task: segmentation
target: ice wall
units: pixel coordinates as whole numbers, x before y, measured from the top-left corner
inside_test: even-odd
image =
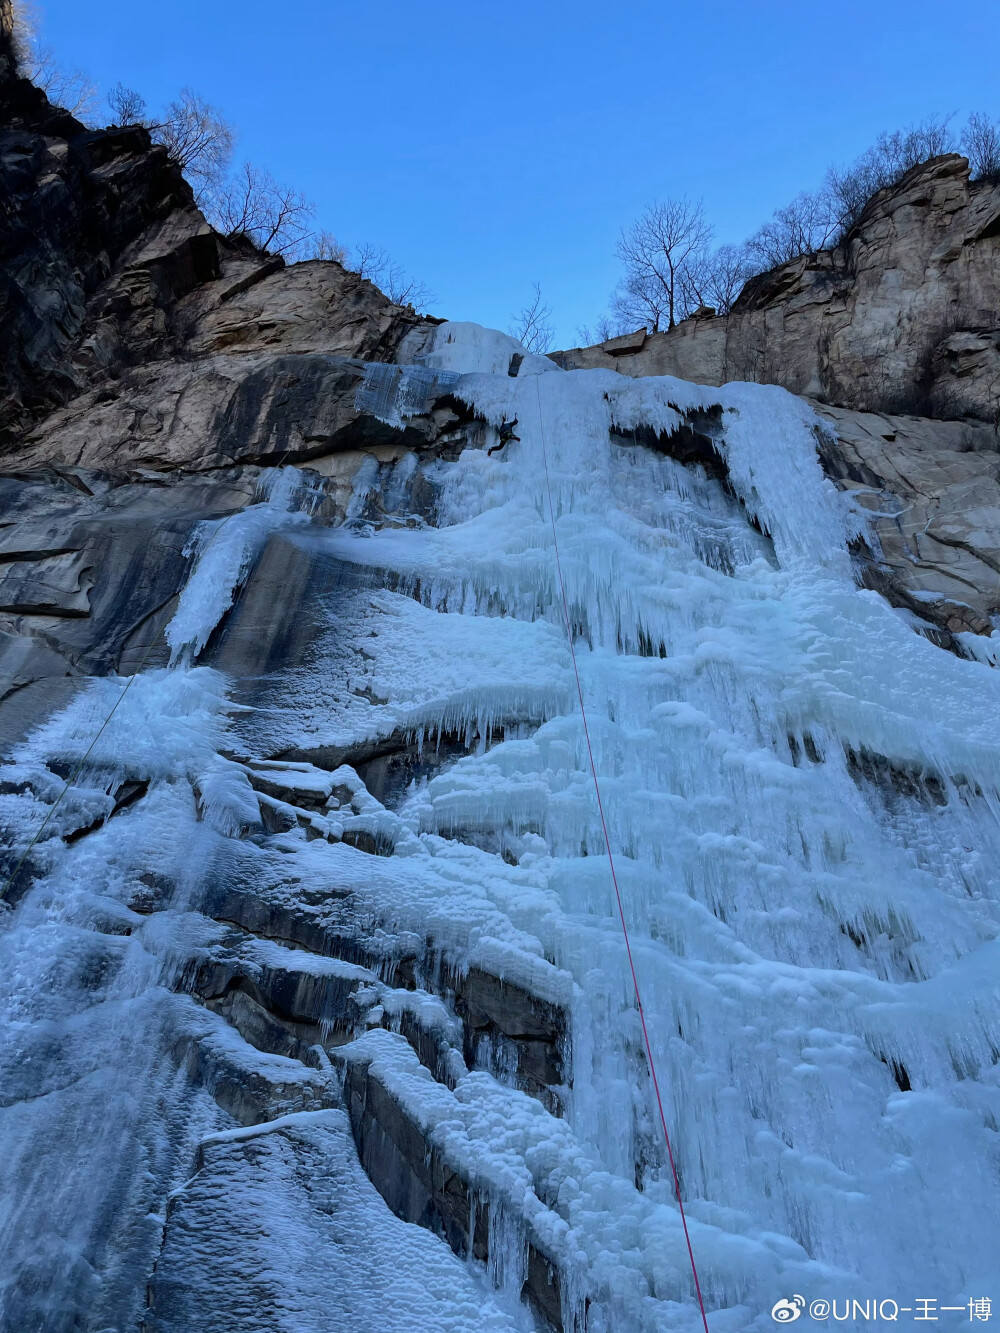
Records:
[[[139,803],[78,843],[46,838],[33,853],[37,882],[0,935],[9,1104],[3,1111],[3,1290],[21,1329],[102,1328],[138,1311],[168,1192],[185,1182],[197,1141],[234,1123],[177,1064],[177,1049],[212,1049],[291,1086],[316,1074],[245,1045],[216,1017],[175,991],[182,968],[216,948],[223,928],[201,911],[212,883],[272,881],[352,903],[373,940],[428,940],[449,968],[484,967],[571,1013],[563,1119],[518,1088],[502,1058],[438,1084],[400,1037],[378,1031],[363,1039],[386,1087],[496,1208],[491,1273],[507,1303],[495,1304],[472,1267],[453,1266],[379,1214],[378,1245],[406,1249],[392,1313],[443,1328],[514,1327],[529,1230],[559,1262],[566,1332],[662,1333],[701,1327],[657,1120],[583,740],[553,556],[554,518],[596,766],[712,1333],[769,1328],[776,1299],[931,1296],[951,1306],[992,1294],[997,1208],[997,672],[934,648],[876,595],[854,587],[848,548],[857,521],[818,468],[810,409],[779,389],[561,371],[491,330],[442,325],[420,374],[371,377],[396,425],[420,405],[431,374],[493,425],[517,417],[519,442],[421,466],[438,493],[437,526],[308,530],[293,477],[278,477],[270,498],[205,535],[168,636],[175,665],[136,680],[52,824],[54,834],[110,812],[122,781],[149,783]],[[448,732],[464,735],[473,752],[412,787],[395,812],[360,794],[356,823],[385,838],[395,854],[379,857],[296,830],[265,838],[245,770],[220,752],[265,755]],[[318,553],[366,573],[365,589],[333,600],[310,661],[272,681],[268,708],[233,710],[227,680],[196,662],[269,534],[291,528]],[[354,1253],[313,1209],[317,1161],[348,1188],[343,1216],[376,1206],[358,1183],[340,1121],[324,1110],[263,1146],[248,1178],[231,1139],[212,1139],[219,1166],[184,1199],[191,1216],[218,1217],[217,1178],[258,1209],[277,1190],[270,1244],[301,1231],[321,1251],[295,1307],[296,1328],[328,1327],[336,1266]],[[24,845],[61,786],[46,763],[79,760],[125,682],[96,681],[19,749],[0,809]],[[716,413],[718,469],[687,466],[636,441],[671,434],[693,412]],[[396,508],[418,464],[402,460],[391,480]],[[204,1310],[212,1284],[201,1270],[191,1289]],[[171,1241],[184,1262],[208,1263],[199,1248]],[[163,910],[134,907],[170,882]],[[226,1251],[235,1293],[246,1266]],[[373,462],[357,491],[382,485]]]
[[[500,614],[559,627],[543,446],[597,764],[673,1135],[706,1287],[720,1306],[743,1302],[750,1320],[784,1290],[770,1246],[788,1263],[806,1265],[814,1295],[933,1287],[945,1304],[961,1304],[991,1281],[993,1242],[983,1219],[995,1216],[996,942],[997,677],[986,666],[945,654],[918,636],[876,595],[854,587],[847,547],[857,521],[818,467],[811,410],[778,388],[742,385],[707,391],[672,379],[632,380],[608,372],[500,373],[508,349],[483,332],[443,326],[429,362],[464,374],[453,392],[494,423],[517,417],[520,440],[493,457],[471,451],[446,469],[441,528],[424,534],[381,532],[368,542],[335,538],[337,554],[408,578],[444,622],[460,611],[470,647]],[[575,985],[571,1127],[602,1169],[644,1188],[626,1207],[635,1245],[670,1199],[578,717],[567,710],[532,734],[464,761],[414,795],[402,814],[438,861],[469,857],[456,843],[503,828],[523,838],[519,867],[482,869],[487,895]],[[669,433],[689,409],[723,407],[722,456],[736,503],[713,481],[647,450],[608,443],[641,425]],[[580,1243],[592,1274],[604,1254],[629,1248],[612,1209]],[[557,1191],[570,1217],[582,1180],[570,1167]],[[508,674],[532,673],[539,645],[525,641]],[[681,1269],[657,1289],[656,1258],[635,1265],[665,1300]],[[661,1326],[637,1306],[614,1327]],[[408,688],[419,688],[421,653],[412,654]],[[734,1262],[731,1240],[759,1253]]]

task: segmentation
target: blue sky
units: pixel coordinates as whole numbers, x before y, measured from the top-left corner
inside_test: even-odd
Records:
[[[174,0],[168,5],[129,0],[39,0],[41,36],[63,63],[86,70],[106,92],[118,79],[140,91],[154,111],[187,84],[219,107],[239,130],[238,156],[258,162],[317,202],[317,223],[349,245],[369,241],[382,247],[437,294],[432,312],[504,327],[538,280],[555,317],[557,346],[575,343],[577,326],[601,314],[617,276],[616,233],[652,198],[681,194],[703,199],[719,241],[739,241],[800,190],[817,186],[829,164],[854,158],[883,129],[902,127],[935,112],[1000,114],[1000,4],[983,0],[945,6],[940,0],[837,0],[824,4],[726,0],[547,3],[368,0]]]

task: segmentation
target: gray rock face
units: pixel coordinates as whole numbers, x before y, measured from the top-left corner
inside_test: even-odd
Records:
[[[428,433],[417,426],[404,434],[355,409],[355,396],[363,376],[363,362],[313,353],[264,355],[259,353],[211,355],[202,361],[170,361],[143,367],[123,378],[113,399],[96,390],[53,414],[23,440],[17,459],[19,467],[34,468],[55,461],[80,467],[213,470],[236,463],[257,463],[271,466],[310,461],[346,451],[403,443],[404,448],[426,442]]]
[[[5,478],[6,521],[0,524],[0,615],[9,632],[36,638],[66,659],[69,670],[96,673],[127,668],[147,621],[161,613],[179,591],[191,562],[184,548],[199,521],[237,511],[253,500],[259,469],[233,469],[215,474],[208,483],[175,475],[146,481],[90,471],[72,472],[76,485],[53,471]]]
[[[90,132],[64,112],[54,108],[24,79],[0,82],[0,185],[6,202],[0,229],[4,260],[0,265],[0,317],[6,332],[0,357],[0,442],[6,442],[39,415],[122,366],[145,356],[169,334],[168,308],[196,284],[218,273],[217,246],[193,203],[192,191],[162,148],[151,144],[148,133],[138,126]]]
[[[1000,608],[1000,480],[995,433],[990,426],[973,422],[938,422],[920,418],[855,412],[816,405],[832,429],[820,441],[820,455],[826,472],[869,514],[876,545],[870,566],[874,586],[901,605],[945,631],[987,633]]]
[[[967,160],[950,153],[913,168],[899,184],[877,193],[842,247],[798,258],[750,281],[726,318],[691,317],[670,331],[650,335],[637,347],[625,340],[553,354],[565,368],[608,366],[632,375],[671,374],[716,386],[732,379],[774,383],[829,404],[860,410],[997,421],[1000,402],[1000,186],[970,181]]]

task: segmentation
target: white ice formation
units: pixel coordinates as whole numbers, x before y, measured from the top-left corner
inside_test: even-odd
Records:
[[[183,1186],[203,1136],[203,1170],[177,1196],[177,1217],[215,1218],[215,1245],[233,1214],[239,1261],[217,1263],[219,1308],[235,1308],[242,1280],[271,1264],[279,1330],[531,1328],[520,1294],[530,1242],[557,1264],[565,1333],[677,1333],[702,1327],[651,1088],[585,748],[553,556],[551,501],[597,773],[711,1333],[769,1329],[777,1299],[996,1300],[1000,951],[997,944],[998,672],[939,649],[851,576],[856,518],[820,471],[810,408],[779,388],[740,384],[710,390],[675,380],[558,369],[530,356],[510,375],[514,341],[471,325],[442,325],[423,364],[490,425],[517,418],[519,441],[427,465],[439,492],[436,526],[311,528],[286,494],[240,516],[201,557],[167,634],[176,665],[138,678],[62,807],[108,809],[112,782],[141,777],[149,793],[127,813],[71,846],[49,838],[36,849],[38,879],[0,937],[8,1103],[3,1116],[1,1269],[26,1310],[31,1277],[53,1272],[50,1330],[103,1328],[75,1312],[118,1309],[157,1253],[166,1191]],[[447,1079],[424,1067],[399,1027],[399,1005],[420,1003],[444,1032],[456,1022],[444,1000],[359,971],[356,984],[387,1017],[316,1068],[257,1050],[173,984],[186,958],[209,956],[223,929],[200,910],[206,878],[227,876],[354,897],[392,956],[397,941],[426,941],[453,974],[480,967],[567,1013],[567,1076],[557,1113],[517,1084],[501,1055],[469,1070],[453,1051]],[[433,1147],[492,1205],[489,1268],[454,1258],[443,1240],[393,1217],[360,1171],[342,1111],[319,1108],[244,1132],[170,1056],[184,1032],[284,1087],[336,1085],[339,1069],[362,1060]],[[312,656],[273,681],[267,707],[235,709],[224,676],[195,662],[269,532],[279,531],[359,575],[354,590],[332,598]],[[388,810],[352,774],[271,760],[277,807],[330,798],[313,823],[255,841],[240,839],[260,818],[248,767],[220,755],[340,752],[394,734],[464,737],[469,751],[416,783]],[[26,841],[59,788],[44,761],[79,758],[124,682],[98,680],[20,747],[2,813]],[[719,469],[685,465],[647,446],[703,413]],[[125,905],[135,881],[177,883],[168,910],[141,917]],[[200,1282],[198,1229],[180,1229],[166,1250]],[[384,840],[392,855],[368,855],[346,836],[352,828]],[[283,948],[283,967],[335,966],[301,949]],[[939,1316],[939,1329],[969,1325],[964,1313]]]

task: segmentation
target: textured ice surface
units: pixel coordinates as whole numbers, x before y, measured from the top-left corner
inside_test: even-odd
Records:
[[[299,469],[288,467],[266,474],[261,501],[224,519],[202,523],[193,541],[194,569],[180,597],[178,606],[165,632],[173,663],[185,656],[194,661],[224,614],[233,604],[237,590],[270,533],[287,527],[294,521],[305,522],[308,517],[308,485]]]
[[[874,594],[854,588],[846,547],[856,520],[818,468],[811,412],[781,390],[740,385],[712,391],[671,380],[634,381],[605,372],[499,376],[494,341],[455,330],[446,346],[448,367],[469,372],[453,390],[494,422],[517,415],[521,440],[494,458],[471,452],[446,469],[443,528],[422,534],[383,531],[370,541],[333,537],[338,556],[394,571],[440,613],[474,614],[485,627],[498,613],[559,625],[541,451],[543,428],[567,589],[597,760],[655,1049],[692,1217],[718,1229],[695,1244],[712,1298],[769,1307],[783,1286],[767,1276],[769,1235],[867,1287],[932,1286],[958,1301],[989,1279],[995,1254],[982,1220],[995,1214],[996,987],[996,798],[997,676],[982,664],[957,660],[916,635]],[[470,867],[498,909],[576,984],[572,1126],[625,1181],[645,1162],[647,1196],[664,1187],[634,1011],[577,717],[564,714],[527,736],[462,761],[414,795],[402,812],[438,863]],[[646,451],[608,445],[610,425],[671,428],[685,409],[723,405],[724,455],[736,493],[773,539],[769,547],[704,479]],[[501,827],[529,838],[516,870],[456,842]],[[726,1257],[724,1236],[735,1232],[761,1245],[758,1274]],[[420,689],[422,654],[414,651],[410,688]],[[926,773],[936,797],[912,785]],[[479,958],[494,946],[477,935]]]
[[[506,1309],[478,1274],[427,1231],[400,1221],[389,1212],[359,1164],[346,1115],[339,1110],[292,1115],[266,1126],[215,1135],[204,1142],[202,1168],[172,1199],[172,1220],[155,1279],[157,1328],[169,1333],[341,1333],[511,1333],[532,1328],[524,1311]],[[220,1251],[219,1237],[231,1239]]]
[[[473,326],[442,325],[426,365],[460,376],[449,388],[494,425],[517,416],[520,442],[430,465],[440,491],[438,528],[316,531],[274,499],[198,562],[172,629],[177,650],[207,641],[268,531],[292,523],[296,539],[367,574],[367,585],[333,596],[311,659],[272,682],[266,705],[231,717],[224,678],[183,662],[135,681],[50,832],[108,813],[114,778],[150,780],[148,796],[76,844],[46,839],[34,853],[43,875],[0,939],[10,1100],[0,1124],[7,1145],[2,1269],[23,1329],[105,1328],[135,1309],[158,1242],[164,1195],[191,1175],[194,1141],[229,1122],[180,1075],[163,1033],[181,1034],[289,1089],[311,1087],[317,1071],[249,1048],[216,1017],[168,991],[184,958],[211,949],[219,929],[196,912],[205,883],[240,882],[292,906],[305,884],[316,901],[349,901],[388,953],[429,939],[452,967],[482,966],[569,1010],[572,1079],[559,1120],[493,1067],[437,1084],[398,1035],[376,1031],[362,1038],[401,1105],[501,1209],[510,1253],[491,1267],[510,1289],[495,1301],[435,1238],[394,1220],[360,1176],[338,1115],[300,1120],[264,1137],[219,1139],[179,1199],[162,1271],[177,1303],[172,1327],[213,1326],[208,1229],[226,1292],[256,1291],[274,1328],[321,1330],[346,1310],[360,1327],[366,1283],[378,1293],[385,1327],[516,1327],[517,1259],[528,1228],[560,1262],[567,1331],[589,1302],[588,1333],[662,1333],[701,1326],[650,1088],[575,697],[553,556],[546,460],[577,656],[613,850],[712,1333],[769,1328],[778,1297],[931,1296],[948,1305],[996,1292],[998,1067],[997,828],[998,673],[983,661],[960,660],[924,640],[875,594],[854,587],[847,545],[858,520],[820,473],[810,410],[779,389],[567,372],[527,356],[510,376],[511,339]],[[243,840],[254,806],[244,768],[228,759],[236,732],[250,753],[332,752],[394,736],[464,735],[472,750],[385,810],[345,767],[328,778],[353,794],[328,824],[377,834],[394,854],[376,856],[293,829],[260,845]],[[124,682],[96,681],[20,748],[0,813],[23,845],[61,785],[45,761],[79,758]],[[668,434],[690,410],[717,408],[729,485],[628,441],[643,426]],[[172,910],[140,917],[125,904],[169,877]],[[326,788],[313,769],[287,767],[289,800],[299,772],[311,794]],[[251,1328],[253,1303],[244,1292],[224,1306]],[[266,950],[260,966],[293,965]],[[371,1249],[356,1244],[362,1214]]]
[[[355,404],[359,411],[370,412],[391,425],[402,427],[408,417],[430,409],[435,398],[446,392],[458,377],[452,372],[413,365],[397,365],[374,362],[366,364],[362,382],[355,395]]]

